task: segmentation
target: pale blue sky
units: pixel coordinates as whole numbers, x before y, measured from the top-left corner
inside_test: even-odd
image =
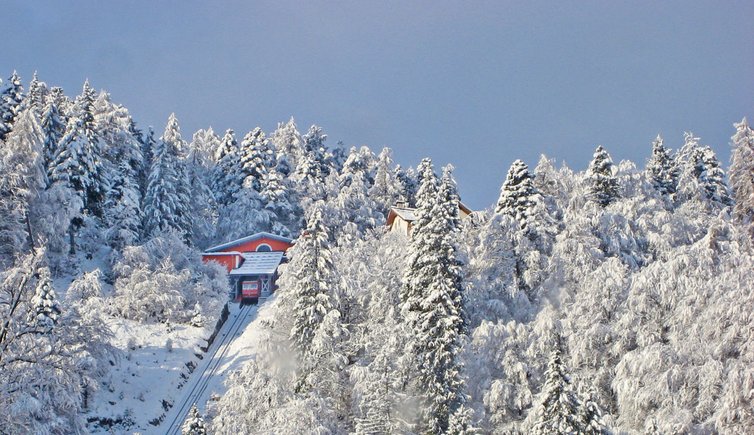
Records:
[[[534,166],[541,152],[583,170],[597,144],[604,144],[616,160],[631,159],[643,166],[655,135],[662,132],[669,147],[678,148],[685,130],[692,130],[727,163],[733,122],[754,114],[754,1],[491,1],[426,2],[298,1],[19,1],[2,2],[0,73],[5,78],[16,68],[27,83],[34,69],[47,83],[61,86],[70,94],[78,93],[85,77],[128,107],[141,126],[152,125],[161,131],[170,112],[176,112],[186,139],[197,129],[211,125],[217,132],[232,127],[239,136],[258,125],[268,132],[292,115],[303,132],[312,122],[324,126],[332,146],[340,139],[348,145],[390,146],[398,163],[414,166],[425,155],[433,158],[437,166],[453,162],[465,202],[477,209],[493,204],[510,163],[518,157]]]

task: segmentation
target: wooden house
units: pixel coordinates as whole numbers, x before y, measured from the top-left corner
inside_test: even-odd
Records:
[[[408,207],[405,202],[399,202],[395,206],[390,208],[386,221],[386,225],[389,229],[391,231],[399,232],[408,236],[411,234],[413,222],[416,220],[416,209]],[[462,220],[472,215],[473,211],[459,201],[459,216]]]
[[[203,262],[215,261],[227,269],[231,288],[230,295],[233,300],[244,302],[256,302],[261,298],[269,297],[274,292],[278,266],[285,261],[285,252],[295,243],[292,239],[264,232],[262,232],[207,249],[202,255]]]

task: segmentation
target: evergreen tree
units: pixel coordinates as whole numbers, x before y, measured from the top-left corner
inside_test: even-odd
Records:
[[[265,178],[262,183],[262,189],[260,196],[265,209],[271,213],[271,225],[270,232],[288,237],[297,233],[301,226],[300,221],[301,211],[299,206],[293,197],[293,193],[284,179],[282,174],[278,171],[277,167],[273,167],[265,173]]]
[[[658,135],[652,144],[652,155],[646,166],[646,173],[653,185],[662,195],[669,196],[674,195],[677,188],[678,178],[679,174],[673,157],[668,149],[664,146],[662,137]]]
[[[262,187],[262,183],[266,176],[267,170],[273,166],[274,156],[268,140],[266,139],[263,131],[258,127],[246,135],[241,143],[240,154],[240,166],[244,179],[249,179],[249,183],[254,190],[261,193]]]
[[[464,315],[461,292],[462,282],[461,265],[458,259],[455,239],[458,228],[458,198],[450,167],[444,169],[442,181],[438,186],[430,161],[426,158],[420,166],[421,181],[418,199],[417,220],[414,225],[408,265],[404,277],[402,296],[404,317],[411,327],[413,334],[410,350],[415,359],[418,371],[419,392],[424,398],[426,406],[421,424],[424,431],[432,433],[449,433],[451,428],[460,432],[469,422],[457,421],[456,417],[468,415],[463,410],[466,400],[458,353],[460,349],[459,340],[464,328]]]
[[[303,185],[305,189],[318,190],[313,186],[318,186],[322,184],[329,173],[329,169],[325,162],[326,147],[324,143],[327,137],[322,128],[315,125],[312,125],[307,133],[303,138],[304,143],[303,148],[304,152],[297,163],[295,176],[297,181]]]
[[[725,175],[714,152],[710,147],[699,145],[699,138],[688,131],[685,135],[685,141],[676,158],[677,165],[679,165],[679,180],[678,199],[683,202],[692,199],[699,201],[715,209],[721,208],[731,204],[730,194],[725,179]]]
[[[727,206],[732,205],[729,188],[725,180],[726,176],[724,171],[721,166],[720,162],[713,150],[708,146],[703,148],[703,152],[701,157],[701,161],[704,167],[704,172],[702,176],[703,183],[706,194],[709,200],[722,206]]]
[[[545,382],[541,392],[539,402],[533,411],[534,422],[531,433],[535,435],[573,435],[585,433],[581,425],[580,416],[581,403],[573,389],[563,359],[562,338],[557,334],[553,341],[553,346],[545,375]]]
[[[154,150],[154,157],[150,173],[145,203],[145,231],[151,236],[170,229],[178,231],[182,235],[187,236],[190,230],[189,199],[184,170],[179,159],[179,150],[183,148],[178,122],[174,114],[171,114],[164,133]]]
[[[15,70],[5,85],[0,91],[0,141],[4,141],[13,127],[14,122],[21,108],[21,104],[24,99],[22,82]]]
[[[35,323],[35,325],[43,330],[48,331],[54,327],[60,316],[61,310],[54,291],[52,287],[52,282],[50,276],[49,269],[45,267],[38,270],[39,277],[36,284],[35,293],[31,301],[34,310],[33,313],[34,319],[30,319]]]
[[[397,177],[393,167],[392,152],[391,148],[383,148],[378,157],[373,184],[369,190],[369,196],[376,202],[383,214],[386,214],[388,209],[396,204],[402,195],[402,187]]]
[[[108,226],[106,237],[112,248],[119,249],[136,244],[142,231],[142,211],[140,205],[141,198],[133,169],[126,161],[122,161],[113,175],[107,201],[105,205],[105,215]]]
[[[46,99],[45,105],[43,109],[41,120],[41,125],[44,137],[43,151],[44,165],[47,176],[51,175],[53,167],[53,163],[58,153],[58,145],[64,135],[66,130],[66,126],[57,105],[56,98],[51,97]],[[54,88],[52,92],[56,92],[61,88]]]
[[[219,208],[225,207],[230,204],[234,196],[240,189],[244,178],[241,172],[239,151],[237,142],[234,136],[233,130],[228,129],[222,139],[220,145],[215,156],[216,165],[212,179],[212,189]]]
[[[400,194],[399,201],[405,202],[410,207],[416,207],[416,198],[419,186],[418,185],[417,175],[413,168],[409,168],[405,170],[398,164],[395,169],[395,177],[399,186]]]
[[[613,173],[613,165],[611,157],[602,146],[598,146],[590,163],[587,172],[587,181],[591,199],[603,207],[605,207],[613,202],[620,196],[618,180]]]
[[[290,295],[294,303],[293,314],[293,324],[290,334],[291,341],[303,359],[308,359],[312,354],[312,344],[315,336],[325,320],[326,316],[334,309],[335,303],[333,296],[337,284],[336,275],[331,253],[327,229],[323,223],[321,206],[315,206],[310,214],[306,228],[296,245],[296,251],[289,268],[297,278]]]
[[[729,172],[730,183],[735,201],[734,210],[734,214],[737,219],[745,224],[750,225],[754,222],[754,132],[748,124],[746,117],[739,123],[733,124],[737,131],[732,138],[733,150]],[[754,226],[751,226],[750,232],[754,237]]]
[[[90,142],[87,137],[82,119],[72,117],[66,128],[66,132],[59,143],[56,155],[50,175],[51,182],[60,182],[77,193],[86,209],[89,203],[88,191],[98,189],[92,186],[98,183],[93,175],[99,172],[100,163]]]
[[[39,118],[41,117],[46,104],[47,94],[49,91],[46,84],[38,79],[36,70],[29,85],[28,94],[23,103],[22,106],[31,108]]]
[[[64,183],[68,187],[74,190],[81,198],[85,209],[97,217],[102,215],[102,202],[105,198],[107,186],[106,176],[103,166],[103,156],[100,139],[97,133],[93,113],[94,91],[86,81],[82,94],[77,98],[75,106],[75,116],[70,118],[64,135],[59,143],[51,172],[51,181]]]
[[[214,195],[210,188],[212,168],[214,164],[211,157],[219,144],[219,140],[211,129],[205,130],[199,130],[194,134],[185,160],[187,175],[187,185],[191,187],[190,217],[192,215],[192,233],[195,246],[207,246],[213,239],[215,234],[216,215]]]
[[[277,153],[276,158],[279,166],[279,170],[284,176],[288,176],[298,165],[298,163],[305,153],[304,146],[304,141],[296,126],[294,119],[292,118],[286,123],[279,123],[276,129],[271,136],[271,141]]]
[[[207,431],[205,423],[203,418],[199,412],[196,404],[193,404],[190,410],[186,420],[183,425],[181,431],[182,435],[207,435]]]
[[[45,186],[46,178],[42,162],[42,148],[43,134],[33,111],[27,108],[18,115],[14,128],[7,137],[5,145],[0,150],[0,259],[9,261],[28,246],[34,247],[34,235],[30,233],[31,227],[29,220],[30,203]]]
[[[494,213],[508,215],[514,218],[519,224],[521,228],[525,228],[534,205],[533,196],[537,193],[533,185],[533,177],[529,172],[528,167],[522,160],[517,160],[511,165],[506,178],[501,188],[501,194]]]
[[[137,175],[138,185],[139,185],[142,201],[145,199],[149,182],[149,176],[154,159],[154,151],[156,147],[156,143],[155,134],[153,129],[150,125],[146,135],[141,142],[141,151],[143,159],[140,171]],[[144,204],[141,208],[144,209]]]

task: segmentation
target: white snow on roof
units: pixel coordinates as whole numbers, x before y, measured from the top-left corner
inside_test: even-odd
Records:
[[[415,213],[416,209],[410,208],[403,208],[393,207],[392,210],[401,218],[406,221],[412,222],[416,220]]]
[[[240,267],[232,270],[230,273],[231,276],[240,275],[250,275],[273,274],[282,260],[284,253],[282,252],[251,252],[249,253],[243,253],[244,261]]]

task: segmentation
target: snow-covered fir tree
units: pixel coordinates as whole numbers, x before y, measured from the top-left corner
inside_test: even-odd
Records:
[[[66,130],[66,126],[57,104],[56,97],[52,95],[46,99],[40,122],[44,136],[43,154],[44,160],[45,170],[48,175],[52,172],[54,160],[58,153],[58,145]],[[58,88],[54,88],[52,93],[63,92]]]
[[[233,130],[228,129],[225,133],[215,154],[215,160],[216,164],[213,171],[211,188],[215,195],[215,199],[220,208],[228,205],[233,201],[233,197],[241,187],[244,177],[240,167],[240,158],[238,144],[235,138]]]
[[[279,123],[276,130],[272,134],[270,139],[277,153],[276,159],[280,172],[285,176],[291,174],[298,165],[298,161],[304,156],[304,141],[296,126],[294,119],[290,118],[289,122],[283,123]]]
[[[572,385],[563,360],[562,338],[556,334],[552,341],[552,349],[549,359],[544,383],[537,406],[532,414],[533,422],[531,433],[538,435],[552,434],[567,435],[584,433],[579,417],[581,404]]]
[[[249,178],[248,182],[252,188],[258,192],[262,191],[262,183],[266,176],[268,169],[274,166],[274,154],[264,133],[259,127],[246,134],[242,142],[239,153],[240,155],[240,168],[245,179]]]
[[[620,193],[618,181],[613,172],[613,165],[611,157],[602,146],[598,146],[590,163],[587,172],[587,181],[589,188],[590,198],[603,207],[605,207],[616,200],[620,195]]]
[[[646,172],[653,185],[661,195],[671,196],[676,192],[678,180],[678,174],[675,162],[670,150],[665,147],[662,137],[659,134],[652,143],[652,154],[646,166]]]
[[[49,91],[46,84],[38,79],[37,72],[35,71],[29,85],[29,89],[26,97],[23,102],[24,108],[31,108],[39,118],[41,117],[46,103],[46,98]]]
[[[211,129],[205,130],[199,130],[194,134],[191,142],[188,146],[188,150],[185,161],[187,185],[191,188],[190,214],[191,218],[191,232],[195,246],[208,246],[214,240],[216,219],[215,202],[214,195],[210,188],[212,171],[214,167],[213,154],[219,144],[219,140]]]
[[[106,236],[111,246],[117,249],[121,249],[126,246],[135,244],[139,239],[142,232],[142,225],[143,219],[141,205],[141,198],[134,171],[127,161],[122,161],[118,167],[113,173],[113,178],[110,182],[110,187],[105,205],[105,218],[108,224],[107,235]]]
[[[34,234],[29,217],[32,203],[37,194],[45,188],[46,176],[43,166],[42,150],[43,144],[43,134],[33,110],[25,109],[18,116],[13,129],[8,136],[4,145],[0,150],[0,260],[11,260],[15,254],[23,252],[25,247],[34,247],[34,241],[40,234]]]
[[[48,331],[52,329],[60,316],[61,310],[54,291],[52,285],[49,269],[45,268],[40,268],[35,293],[31,301],[34,310],[32,320],[37,326],[43,330]]]
[[[459,356],[461,334],[464,329],[464,313],[462,301],[462,280],[461,265],[456,252],[456,236],[458,229],[458,198],[450,167],[444,169],[442,180],[438,185],[430,160],[425,159],[420,166],[421,182],[418,195],[417,220],[414,225],[408,263],[404,276],[402,294],[404,317],[413,334],[408,350],[412,355],[418,376],[416,386],[424,406],[419,424],[420,430],[432,433],[457,433],[456,429],[466,427],[469,423],[464,409],[466,400]]]
[[[730,193],[725,178],[725,174],[714,152],[710,147],[700,145],[700,139],[688,131],[684,136],[685,140],[683,147],[679,151],[676,160],[679,167],[679,189],[678,200],[682,202],[692,200],[699,202],[712,209],[720,209],[731,204]]]
[[[314,338],[327,316],[335,307],[334,295],[335,288],[338,284],[332,260],[327,229],[324,225],[321,207],[316,206],[310,214],[307,220],[307,225],[296,248],[296,256],[289,267],[298,279],[288,295],[294,302],[292,317],[293,321],[290,337],[301,357],[306,358],[311,355]]]
[[[732,138],[733,150],[731,157],[731,163],[729,171],[730,186],[735,200],[734,209],[734,213],[737,219],[747,225],[752,225],[754,222],[754,132],[748,124],[745,117],[741,122],[734,124],[736,131]],[[754,236],[754,226],[751,226],[752,235]]]
[[[529,173],[528,167],[522,160],[515,160],[511,166],[504,182],[501,188],[501,194],[495,209],[495,213],[508,215],[514,218],[522,228],[526,227],[528,218],[534,205],[532,197],[537,193],[532,183],[533,175]]]
[[[205,423],[203,418],[199,412],[196,404],[193,404],[190,410],[186,420],[181,428],[182,435],[207,435],[207,431]]]
[[[6,137],[13,127],[14,122],[21,108],[21,105],[24,99],[22,82],[15,70],[5,83],[0,83],[2,86],[0,89],[0,141],[4,141]]]
[[[187,237],[190,226],[188,187],[186,183],[185,174],[179,157],[183,144],[177,119],[174,114],[170,115],[164,134],[156,144],[152,165],[150,171],[144,209],[145,229],[148,234],[153,236],[169,229],[175,230]]]

